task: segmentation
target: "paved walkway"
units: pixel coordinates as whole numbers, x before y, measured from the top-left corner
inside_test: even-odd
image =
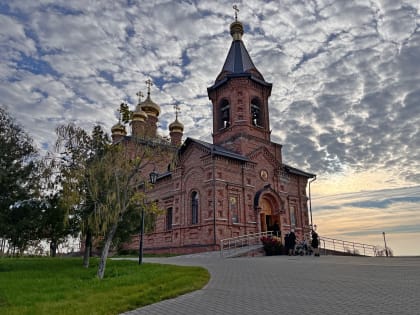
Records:
[[[136,315],[173,314],[183,315],[192,314],[196,315],[217,314],[306,314],[310,315],[319,314],[401,314],[420,315],[420,258],[380,258],[325,256],[318,257],[308,256],[291,257],[287,256],[259,257],[251,257],[223,259],[217,254],[211,254],[192,255],[166,258],[150,258],[145,261],[173,264],[202,266],[208,269],[211,274],[211,280],[203,289],[175,298],[144,307],[124,314]]]

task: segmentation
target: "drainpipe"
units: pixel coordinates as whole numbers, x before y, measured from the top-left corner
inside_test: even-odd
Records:
[[[310,223],[312,229],[313,227],[313,220],[312,215],[311,198],[311,183],[315,181],[316,179],[316,174],[315,177],[307,183],[309,183],[308,187],[309,185],[309,204],[310,218],[311,222]]]
[[[216,243],[217,238],[216,235],[216,191],[215,172],[215,168],[214,149],[212,145],[211,150],[212,165],[213,171],[212,169],[213,177],[213,220],[214,238],[214,246],[218,245]]]

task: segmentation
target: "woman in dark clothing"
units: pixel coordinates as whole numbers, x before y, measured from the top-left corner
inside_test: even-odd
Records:
[[[296,236],[293,230],[292,229],[289,235],[289,256],[294,255],[295,253],[296,237]]]
[[[312,236],[311,247],[312,247],[314,252],[314,256],[320,256],[319,251],[319,238],[318,234],[314,231],[312,231]]]
[[[289,252],[290,245],[289,234],[288,232],[285,236],[284,240],[285,244],[285,249],[287,255]]]

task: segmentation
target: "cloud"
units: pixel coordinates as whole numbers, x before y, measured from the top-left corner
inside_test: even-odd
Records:
[[[420,186],[365,191],[324,196],[314,196],[312,199],[312,208],[314,221],[317,225],[321,235],[335,238],[341,240],[354,241],[374,245],[381,244],[382,232],[386,232],[389,238],[393,240],[397,254],[418,254],[415,248],[410,248],[411,246],[416,247],[415,242],[420,238],[420,225],[416,223],[420,221],[420,214],[418,210],[420,205]],[[397,240],[406,239],[405,244]]]
[[[420,33],[418,25],[420,6],[416,0],[362,2],[342,0],[324,1],[298,1],[264,2],[256,0],[240,4],[239,18],[245,25],[244,41],[256,66],[274,87],[269,101],[272,139],[282,143],[285,162],[322,176],[351,169],[361,173],[367,170],[386,170],[391,178],[397,178],[408,183],[420,183],[419,122],[420,74],[416,67],[420,53]],[[211,105],[205,89],[213,83],[222,66],[230,45],[229,24],[233,18],[230,2],[187,1],[177,2],[166,0],[143,2],[93,2],[60,0],[56,1],[14,1],[0,7],[0,52],[1,106],[7,106],[38,143],[54,143],[53,124],[76,121],[89,129],[98,121],[108,129],[115,123],[114,111],[122,99],[135,106],[137,90],[145,91],[144,81],[148,78],[155,80],[151,98],[163,107],[159,132],[167,134],[167,127],[174,118],[173,104],[181,104],[181,119],[185,126],[185,135],[210,140],[212,130]],[[36,116],[37,126],[33,125],[32,118]]]

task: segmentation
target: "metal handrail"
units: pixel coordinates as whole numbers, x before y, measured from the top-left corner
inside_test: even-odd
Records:
[[[326,237],[320,237],[320,241],[321,249],[323,249],[325,255],[329,251],[335,252],[344,253],[348,255],[371,256],[377,256],[378,250],[376,246],[362,243],[348,241],[342,240]]]
[[[331,252],[342,253],[349,255],[370,256],[377,256],[380,250],[376,246],[368,244],[361,243],[342,240],[326,237],[320,237],[320,248],[324,253],[326,255]],[[225,257],[228,253],[230,255],[239,249],[253,245],[261,244],[261,238],[265,236],[273,236],[273,231],[253,233],[236,237],[224,239],[220,241],[220,253],[221,257]]]
[[[224,257],[227,251],[229,255],[235,250],[239,248],[243,248],[247,246],[261,244],[261,238],[265,236],[273,236],[273,231],[265,231],[267,232],[250,233],[252,234],[243,235],[231,238],[223,239],[220,242],[220,251],[221,257]]]

